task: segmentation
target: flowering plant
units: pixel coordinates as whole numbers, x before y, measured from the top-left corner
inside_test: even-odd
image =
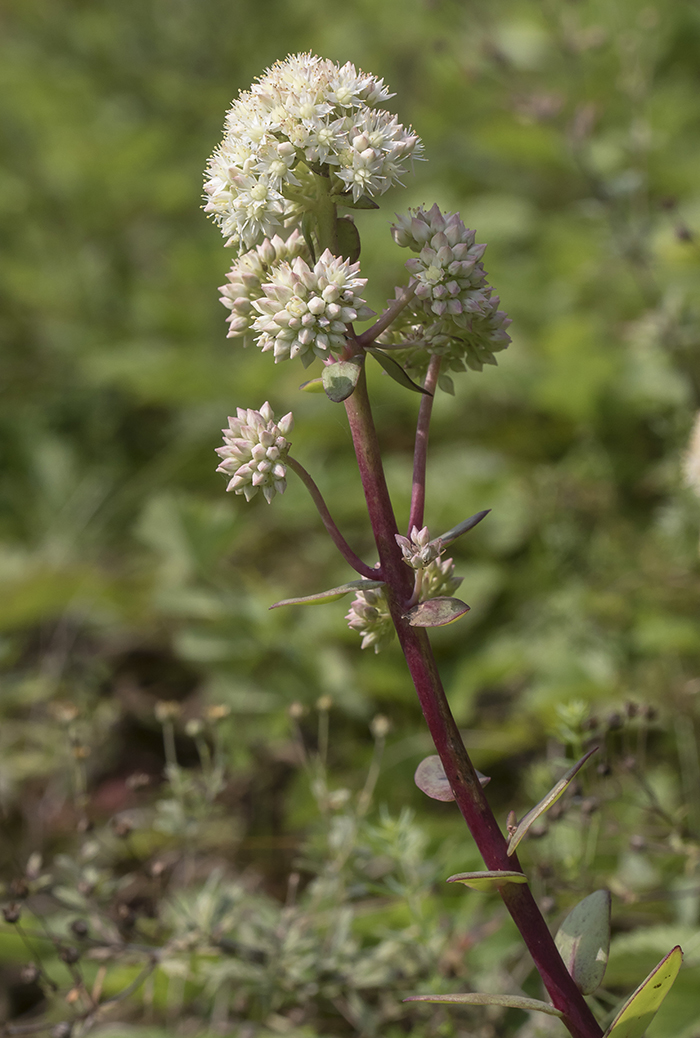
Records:
[[[229,477],[228,489],[252,498],[260,488],[268,502],[286,489],[286,469],[291,468],[306,486],[335,545],[360,578],[315,595],[278,602],[278,606],[330,600],[355,593],[346,621],[362,637],[361,647],[380,651],[396,632],[437,752],[418,766],[415,783],[431,798],[456,802],[485,861],[485,871],[462,873],[449,878],[479,891],[498,891],[527,945],[550,999],[545,1002],[518,994],[466,993],[412,996],[423,1001],[510,1006],[559,1018],[573,1038],[601,1038],[603,1031],[585,998],[603,981],[610,937],[610,893],[596,890],[573,909],[553,938],[530,890],[516,851],[537,819],[555,803],[594,750],[575,763],[544,798],[520,820],[510,815],[503,833],[483,792],[487,779],[475,770],[456,726],[434,661],[427,630],[457,621],[470,608],[454,595],[460,583],[445,549],[487,517],[482,510],[435,539],[424,524],[427,447],[434,394],[455,391],[447,370],[480,370],[510,343],[507,318],[481,264],[485,249],[457,214],[419,208],[398,217],[391,231],[396,244],[416,254],[405,264],[409,277],[374,324],[361,331],[354,326],[374,316],[362,296],[359,235],[351,218],[338,209],[377,209],[375,198],[397,183],[423,149],[418,137],[380,106],[391,96],[381,80],[305,53],[278,62],[234,102],[227,116],[223,141],[208,163],[205,210],[214,217],[235,256],[221,299],[229,310],[229,335],[273,353],[275,362],[299,358],[305,368],[320,359],[322,373],[301,388],[320,391],[346,409],[379,561],[371,566],[355,553],[337,527],[313,478],[290,452],[291,412],[277,421],[268,402],[259,411],[239,409],[225,431],[219,469]],[[365,377],[366,358],[372,357],[401,385],[419,395],[410,513],[405,536],[399,533],[387,487]],[[604,1034],[610,1038],[641,1038],[680,969],[682,951],[675,947],[624,1004]]]

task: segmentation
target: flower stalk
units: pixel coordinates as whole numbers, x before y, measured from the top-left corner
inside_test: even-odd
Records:
[[[488,869],[495,871],[518,870],[520,866],[516,855],[508,856],[506,840],[494,816],[450,710],[426,631],[409,625],[404,615],[411,595],[410,573],[395,538],[396,523],[384,475],[380,449],[363,372],[355,393],[345,402],[369,515],[374,533],[391,614],[427,725],[458,805]],[[508,884],[500,888],[504,903],[521,933],[555,1007],[565,1014],[565,1022],[573,1038],[601,1038],[603,1032],[567,970],[546,924],[527,885]],[[428,419],[424,419],[426,444]]]

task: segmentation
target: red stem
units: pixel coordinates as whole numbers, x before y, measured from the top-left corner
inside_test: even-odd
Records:
[[[371,522],[373,527],[389,604],[398,635],[425,718],[459,808],[489,870],[520,870],[517,855],[508,856],[506,841],[491,810],[452,715],[425,630],[411,627],[403,617],[413,587],[411,577],[395,539],[397,528],[385,479],[363,371],[355,392],[345,403]],[[564,1022],[573,1038],[601,1038],[603,1032],[567,970],[528,886],[524,884],[507,884],[499,891],[527,946],[553,1003],[566,1017]]]

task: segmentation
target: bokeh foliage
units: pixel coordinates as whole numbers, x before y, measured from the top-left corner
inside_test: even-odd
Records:
[[[393,721],[378,797],[396,811],[410,801],[432,839],[462,839],[454,811],[428,803],[411,785],[414,766],[430,749],[398,650],[362,656],[337,607],[267,613],[271,601],[332,586],[349,578],[299,484],[271,506],[224,497],[213,451],[226,417],[236,405],[295,410],[294,452],[315,477],[347,538],[371,561],[372,548],[342,409],[297,391],[303,372],[227,342],[217,292],[229,262],[218,232],[200,214],[201,173],[231,98],[275,59],[307,49],[383,76],[395,91],[394,110],[423,137],[428,161],[374,213],[358,215],[371,303],[378,310],[401,278],[404,258],[387,233],[393,211],[422,203],[457,210],[489,245],[485,266],[512,319],[513,343],[496,368],[456,378],[456,397],[439,396],[431,438],[427,522],[436,534],[484,507],[493,513],[455,548],[470,615],[434,637],[451,702],[498,805],[522,810],[546,790],[549,760],[597,727],[610,758],[628,764],[606,788],[582,791],[605,802],[599,837],[581,850],[564,818],[545,839],[542,861],[555,861],[562,888],[543,874],[543,893],[568,900],[594,881],[617,892],[621,934],[609,977],[614,992],[632,988],[673,942],[677,916],[697,948],[700,767],[696,746],[700,670],[698,545],[700,505],[682,483],[681,459],[700,400],[698,269],[700,129],[696,97],[700,17],[696,5],[622,0],[453,2],[434,0],[335,5],[231,0],[4,0],[0,70],[1,331],[0,633],[3,664],[0,786],[9,841],[1,853],[8,879],[35,849],[48,853],[74,840],[70,800],[70,746],[57,734],[56,703],[72,702],[82,711],[90,809],[98,820],[132,805],[125,779],[135,770],[157,775],[162,765],[155,702],[178,699],[192,718],[209,702],[231,707],[227,809],[235,824],[219,850],[234,869],[254,868],[277,896],[315,809],[288,749],[287,706],[333,696],[332,766],[348,786],[373,751],[366,723],[379,709]],[[407,516],[415,399],[377,372],[371,382],[397,512]],[[693,1037],[693,970],[680,979],[676,1017],[649,1034]],[[486,941],[482,957],[472,951],[470,984],[499,960]],[[180,734],[181,759],[196,761],[190,738]],[[662,886],[667,897],[634,908]],[[645,805],[660,803],[653,824]]]

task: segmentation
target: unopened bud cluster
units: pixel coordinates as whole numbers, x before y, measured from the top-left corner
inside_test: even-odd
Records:
[[[423,569],[440,556],[443,550],[440,538],[431,542],[428,528],[424,527],[420,530],[414,526],[411,531],[410,539],[397,534],[395,536],[396,541],[402,552],[405,562],[414,569]]]
[[[362,639],[361,644],[362,649],[372,647],[376,653],[390,644],[394,636],[395,631],[386,596],[383,586],[365,591],[358,591],[345,618],[350,628],[358,632]]]
[[[414,278],[415,297],[391,330],[392,341],[419,342],[423,348],[413,350],[406,357],[407,365],[416,370],[424,370],[429,354],[439,354],[443,359],[443,368],[482,370],[484,364],[496,364],[494,353],[506,348],[511,341],[506,329],[511,322],[506,313],[498,309],[500,301],[486,281],[486,273],[481,262],[486,246],[475,242],[475,232],[467,229],[457,213],[443,214],[435,204],[429,211],[419,208],[397,218],[391,234],[398,245],[410,248],[419,255],[407,261],[406,266]]]
[[[327,249],[312,269],[300,255],[292,263],[284,262],[271,268],[266,283],[262,285],[263,295],[251,303],[259,315],[251,326],[262,352],[273,351],[275,362],[298,357],[306,367],[317,357],[325,360],[333,352],[342,352],[351,322],[365,319],[373,314],[359,294],[366,284],[366,279],[359,277],[359,264],[335,256]]]
[[[245,495],[248,502],[261,490],[269,504],[277,493],[283,493],[286,488],[286,470],[285,461],[291,444],[286,438],[293,428],[293,417],[291,412],[277,421],[270,405],[267,401],[260,410],[238,408],[236,417],[229,417],[229,428],[223,430],[225,445],[216,449],[222,460],[217,470],[231,477],[226,490]]]
[[[396,537],[405,559],[414,568],[420,571],[416,579],[420,581],[418,600],[422,602],[438,597],[451,597],[464,579],[454,576],[455,567],[452,558],[442,559],[434,552],[442,550],[439,539],[431,543],[426,529],[418,532],[414,526],[411,539]],[[376,654],[390,644],[395,632],[384,587],[357,592],[346,618],[349,627],[358,632],[362,639],[361,648],[373,647]],[[408,550],[413,560],[418,560],[420,551],[430,549],[427,553],[434,557],[424,565],[414,566],[407,556]],[[420,547],[419,541],[426,537],[426,544]],[[406,542],[407,550],[403,548],[402,540]],[[411,545],[419,551],[411,551]],[[415,533],[417,540],[412,540]]]
[[[259,315],[253,304],[264,296],[263,286],[266,282],[272,269],[284,261],[293,262],[298,256],[309,257],[309,251],[302,235],[295,229],[286,241],[277,235],[270,239],[266,239],[255,248],[237,257],[227,275],[227,284],[220,287],[221,301],[231,312],[227,320],[229,327],[228,338],[243,338],[243,346],[249,345],[254,337],[251,333],[253,323]]]

